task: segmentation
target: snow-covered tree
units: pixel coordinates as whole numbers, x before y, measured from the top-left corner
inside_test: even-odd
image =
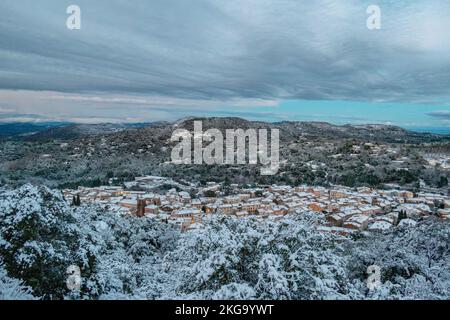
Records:
[[[300,219],[277,222],[251,220],[221,216],[208,222],[205,228],[199,232],[187,234],[180,239],[179,247],[169,254],[168,272],[176,275],[179,283],[174,294],[194,298],[213,298],[216,292],[221,292],[231,285],[238,283],[252,289],[257,299],[321,299],[344,298],[352,289],[347,280],[345,265],[346,260],[342,257],[341,239],[331,235],[317,232],[314,223],[305,219]]]
[[[350,276],[357,281],[365,282],[367,278],[367,268],[372,265],[378,265],[381,269],[381,287],[376,290],[370,291],[366,288],[362,290],[369,299],[448,299],[450,295],[450,271],[448,267],[450,259],[450,223],[433,219],[419,223],[413,227],[405,226],[380,234],[374,234],[355,242],[351,243],[349,264]]]
[[[147,218],[139,218],[128,216],[123,216],[113,213],[103,211],[99,208],[84,205],[77,209],[75,213],[82,236],[81,247],[90,250],[96,258],[95,273],[85,281],[87,298],[109,299],[115,296],[127,297],[135,299],[154,299],[160,296],[165,285],[165,274],[161,271],[162,265],[162,258],[164,253],[172,249],[179,234],[167,225]]]
[[[17,279],[11,278],[7,275],[7,273],[2,264],[0,264],[0,300],[34,300],[36,299],[32,294],[31,288],[23,285],[22,281]]]
[[[85,257],[86,253],[80,250],[79,244],[80,234],[76,224],[76,220],[70,208],[64,200],[60,192],[50,190],[45,187],[35,187],[28,184],[19,189],[1,194],[0,199],[0,228],[1,234],[0,251],[7,271],[12,276],[23,280],[25,284],[33,288],[34,294],[45,298],[62,298],[68,291],[66,284],[67,275],[66,270],[69,265],[82,265],[82,260],[89,260]]]
[[[248,285],[244,283],[245,284],[236,283],[233,283],[223,286],[217,291],[213,295],[212,299],[217,300],[252,300],[256,298],[256,293],[254,289]]]

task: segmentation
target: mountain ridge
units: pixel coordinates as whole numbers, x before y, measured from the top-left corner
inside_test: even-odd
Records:
[[[318,135],[322,134],[332,137],[334,133],[342,137],[354,137],[372,135],[384,135],[386,139],[395,142],[395,139],[400,140],[420,140],[420,137],[433,140],[450,139],[450,134],[442,134],[412,131],[395,125],[379,124],[352,124],[338,125],[326,122],[316,121],[287,121],[275,122],[253,121],[237,117],[187,117],[174,121],[162,121],[139,123],[126,123],[120,124],[106,123],[96,124],[54,123],[47,125],[19,124],[0,124],[0,137],[27,141],[70,140],[92,135],[112,134],[128,130],[135,130],[166,126],[186,128],[192,130],[194,121],[198,120],[203,122],[204,129],[211,128],[235,129],[237,128],[248,129],[252,127],[259,128],[276,128],[285,129],[289,132],[295,129],[301,132]],[[13,127],[21,127],[22,125],[23,129],[14,130]],[[8,126],[12,128],[8,134]]]

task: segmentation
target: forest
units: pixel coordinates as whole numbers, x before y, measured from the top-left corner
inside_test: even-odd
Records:
[[[135,299],[139,300],[174,299],[331,300],[392,299],[450,299],[450,277],[449,262],[450,224],[433,217],[420,222],[415,226],[401,226],[382,233],[361,233],[348,237],[318,232],[318,227],[324,223],[324,217],[316,213],[306,213],[290,216],[277,222],[235,218],[230,216],[212,215],[199,230],[181,233],[168,225],[149,218],[140,218],[108,212],[94,205],[71,206],[69,200],[65,200],[60,192],[43,186],[25,185],[13,190],[1,190],[0,195],[0,299],[49,299],[86,300]],[[77,290],[69,289],[67,270],[74,266],[80,269],[81,284]],[[367,269],[377,265],[381,270],[379,287],[369,289]]]

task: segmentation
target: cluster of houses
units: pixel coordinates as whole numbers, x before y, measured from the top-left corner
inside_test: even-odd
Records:
[[[424,155],[424,159],[427,161],[429,166],[432,167],[441,167],[441,168],[446,170],[450,170],[450,159],[447,154],[443,153],[442,154],[436,153],[432,153]]]
[[[217,214],[233,215],[240,218],[251,217],[278,220],[286,216],[312,212],[325,215],[328,226],[322,226],[321,231],[346,235],[358,231],[382,231],[400,224],[415,224],[417,220],[437,215],[442,219],[448,219],[450,215],[450,199],[446,195],[423,193],[415,194],[409,191],[389,190],[376,190],[368,188],[353,189],[342,187],[329,188],[302,186],[295,187],[274,185],[261,188],[240,188],[236,185],[232,185],[227,196],[221,192],[221,184],[209,183],[206,188],[195,189],[195,192],[179,191],[172,189],[165,192],[132,191],[122,187],[107,186],[94,188],[80,187],[76,190],[63,190],[65,198],[69,200],[76,198],[83,202],[96,203],[115,212],[143,217],[151,217],[171,224],[183,232],[201,227],[203,219],[208,215]],[[150,180],[138,177],[136,181]]]

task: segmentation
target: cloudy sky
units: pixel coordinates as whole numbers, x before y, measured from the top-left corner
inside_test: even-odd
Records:
[[[81,122],[133,122],[174,119],[190,115],[240,116],[253,119],[273,120],[321,120],[342,123],[391,123],[409,127],[431,127],[450,128],[450,0],[407,0],[320,0],[314,1],[288,0],[86,0],[0,0],[0,121],[38,121],[57,120]],[[81,30],[69,30],[66,26],[66,8],[73,3],[81,7]],[[381,8],[382,30],[368,30],[366,7],[375,3]]]

